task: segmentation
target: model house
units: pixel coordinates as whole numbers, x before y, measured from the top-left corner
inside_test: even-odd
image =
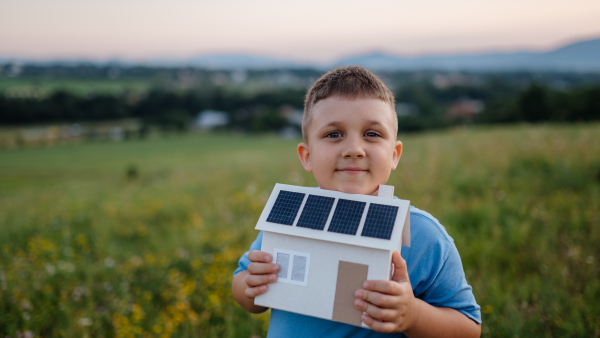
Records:
[[[344,193],[315,188],[277,184],[274,189],[258,221],[256,229],[264,231],[261,250],[272,254],[275,262],[280,266],[277,282],[269,285],[269,291],[255,298],[254,304],[360,326],[362,312],[354,307],[354,293],[367,280],[389,280],[391,276],[391,258],[393,251],[400,250],[402,245],[410,246],[410,201],[393,199],[393,186],[380,186],[379,197]]]

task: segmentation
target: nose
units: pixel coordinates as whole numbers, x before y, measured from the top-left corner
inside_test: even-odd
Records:
[[[356,158],[360,159],[365,157],[365,150],[362,144],[362,138],[354,137],[348,137],[346,140],[346,145],[342,152],[342,157],[348,159]]]

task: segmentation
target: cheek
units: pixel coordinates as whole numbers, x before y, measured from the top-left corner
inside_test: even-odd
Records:
[[[329,172],[335,168],[335,161],[333,157],[331,156],[321,155],[323,156],[318,156],[315,158],[313,158],[313,169],[315,172],[322,173]]]
[[[372,158],[375,170],[380,171],[390,171],[392,166],[392,157],[393,153],[384,149],[377,149],[372,152]]]
[[[321,145],[314,148],[312,155],[312,161],[314,169],[322,168],[323,169],[330,169],[330,167],[335,166],[336,156],[333,147],[329,147],[326,145]]]

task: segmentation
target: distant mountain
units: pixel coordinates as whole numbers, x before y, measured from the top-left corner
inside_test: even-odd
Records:
[[[245,68],[254,69],[277,68],[291,68],[307,66],[293,61],[264,56],[245,54],[208,54],[196,56],[188,59],[151,59],[143,63],[156,66],[185,66],[206,68],[213,69],[226,69]]]
[[[571,44],[550,52],[524,52],[469,54],[443,55],[429,55],[409,57],[380,52],[362,54],[341,59],[330,64],[312,65],[294,61],[263,56],[243,54],[218,54],[200,55],[189,59],[173,60],[169,63],[153,63],[160,65],[189,66],[219,69],[246,68],[295,68],[300,67],[323,68],[345,65],[360,65],[373,70],[411,70],[426,69],[449,70],[498,71],[526,70],[569,71],[600,71],[600,38]]]
[[[600,71],[600,38],[574,43],[550,52],[525,52],[445,55],[429,55],[412,57],[400,56],[380,52],[363,54],[342,59],[335,63],[335,66],[348,65],[360,65],[370,69],[379,70],[405,70],[428,69],[460,70],[495,71],[526,70],[542,70],[555,71],[559,70],[580,71]]]
[[[466,70],[471,69],[476,70],[497,69],[510,69],[519,68],[523,61],[533,56],[534,53],[520,52],[522,53],[501,53],[462,55],[434,55],[428,56],[406,57],[380,53],[370,54],[365,54],[343,59],[337,62],[335,66],[350,65],[360,65],[370,69],[385,70],[404,70],[427,69],[461,69]]]
[[[550,52],[527,52],[464,54],[434,55],[427,55],[411,57],[382,52],[368,53],[343,58],[333,63],[321,64],[310,64],[291,60],[251,54],[210,54],[200,55],[189,58],[152,58],[145,61],[139,62],[122,59],[114,59],[102,62],[94,62],[87,60],[62,60],[32,61],[25,58],[0,58],[0,63],[9,63],[13,62],[32,63],[44,65],[55,64],[69,65],[82,64],[93,64],[109,66],[124,67],[137,65],[173,67],[196,67],[214,69],[237,69],[242,68],[251,69],[310,68],[327,69],[335,66],[348,65],[360,65],[373,70],[418,70],[422,69],[443,70],[490,71],[514,71],[518,70],[547,71],[600,71],[600,38],[570,44]]]
[[[565,67],[580,69],[600,69],[600,38],[592,40],[584,41],[571,44],[548,53],[542,54],[537,61],[543,64],[554,65],[560,68]]]

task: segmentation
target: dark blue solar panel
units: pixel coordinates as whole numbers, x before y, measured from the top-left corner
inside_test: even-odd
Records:
[[[339,199],[334,213],[328,231],[346,234],[355,235],[357,231],[366,203],[363,202]]]
[[[398,210],[398,207],[394,206],[375,204],[370,204],[370,205],[361,235],[364,236],[390,240]]]
[[[287,191],[281,190],[275,202],[267,219],[267,222],[277,223],[287,225],[292,225],[304,198],[305,194],[301,193]]]
[[[335,200],[335,198],[321,196],[309,195],[306,202],[298,222],[296,226],[319,230],[323,230],[327,221],[328,216]]]

